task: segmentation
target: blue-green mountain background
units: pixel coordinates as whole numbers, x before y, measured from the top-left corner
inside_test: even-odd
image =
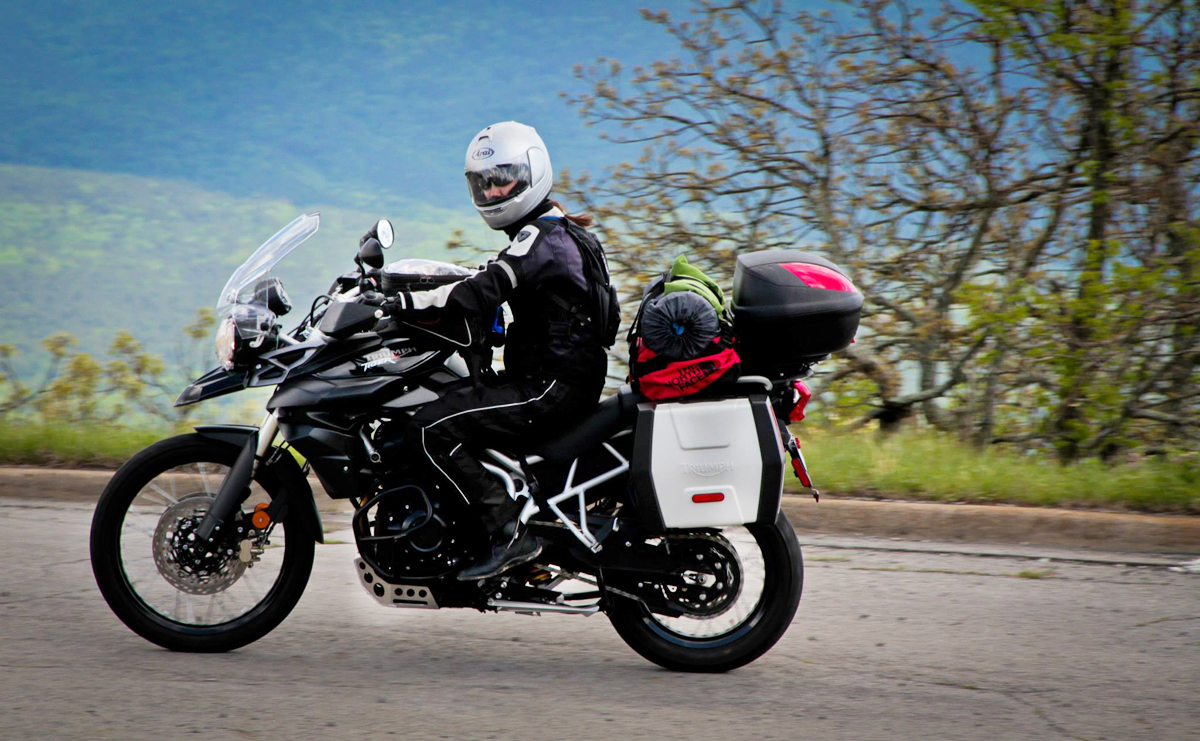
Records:
[[[571,68],[606,56],[632,65],[671,55],[673,46],[662,30],[641,20],[638,2],[521,3],[264,3],[54,2],[0,3],[0,272],[0,342],[18,345],[23,370],[37,367],[39,339],[57,330],[71,331],[88,351],[101,352],[119,327],[131,330],[153,351],[170,357],[180,330],[199,307],[211,305],[230,271],[273,232],[303,211],[321,210],[323,228],[278,270],[299,305],[349,267],[358,236],[381,215],[393,219],[403,253],[438,256],[454,228],[465,228],[477,242],[499,249],[504,241],[485,229],[466,198],[461,169],[466,143],[477,130],[494,121],[514,119],[535,125],[548,143],[557,169],[598,170],[636,154],[601,141],[559,95],[583,90]],[[684,15],[686,3],[658,1],[654,6]]]

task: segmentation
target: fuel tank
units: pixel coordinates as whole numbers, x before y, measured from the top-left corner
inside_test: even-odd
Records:
[[[288,408],[334,407],[338,408],[379,406],[392,399],[403,394],[416,384],[416,380],[442,366],[451,353],[447,350],[432,349],[408,339],[399,338],[387,341],[379,348],[360,355],[355,355],[315,373],[283,382],[267,404],[269,410]]]

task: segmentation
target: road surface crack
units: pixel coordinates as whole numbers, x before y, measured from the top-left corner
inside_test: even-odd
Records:
[[[1015,693],[1000,692],[1014,701],[1031,709],[1036,717],[1045,723],[1049,728],[1063,737],[1077,741],[1089,741],[1084,737],[1075,735],[1066,728],[1052,719],[1045,711],[1026,699],[1019,696]]]
[[[1134,627],[1144,627],[1167,622],[1180,621],[1200,620],[1200,616],[1185,616],[1183,617],[1167,617],[1154,619],[1147,621],[1134,624]]]

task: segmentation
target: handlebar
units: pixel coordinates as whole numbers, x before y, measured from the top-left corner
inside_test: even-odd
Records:
[[[364,291],[359,298],[359,303],[370,306],[380,307],[384,305],[387,300],[383,293],[375,291]]]

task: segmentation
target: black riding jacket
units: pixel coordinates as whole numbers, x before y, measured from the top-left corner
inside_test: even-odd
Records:
[[[567,223],[562,212],[546,201],[521,221],[505,229],[512,242],[478,273],[468,279],[429,291],[400,293],[394,312],[405,318],[421,319],[446,312],[474,317],[490,326],[498,307],[507,300],[514,318],[507,331],[504,356],[506,372],[515,376],[555,378],[574,385],[602,387],[608,362],[605,349],[613,343],[616,294],[610,290],[607,266],[598,241],[580,227]],[[579,241],[591,242],[581,248]]]

